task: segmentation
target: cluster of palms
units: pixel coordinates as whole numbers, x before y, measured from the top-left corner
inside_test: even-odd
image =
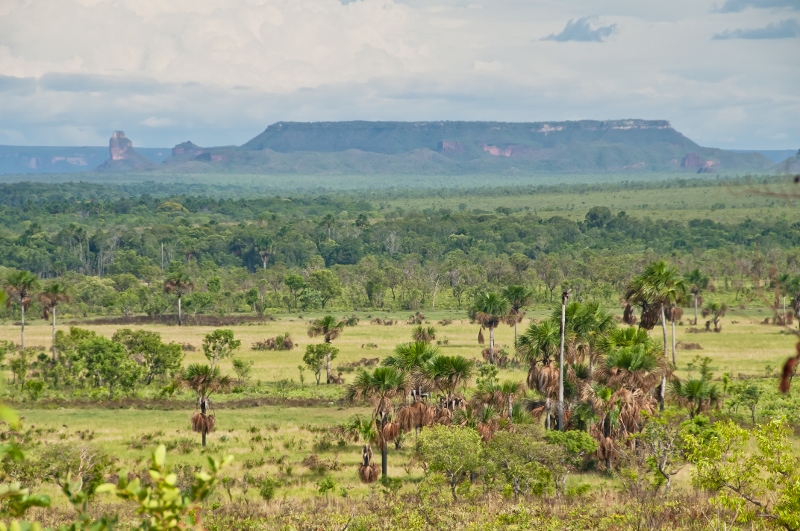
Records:
[[[711,383],[707,373],[701,373],[701,377],[681,382],[672,373],[676,364],[675,345],[675,323],[682,316],[678,304],[686,301],[690,292],[695,298],[702,289],[684,279],[675,268],[659,260],[648,266],[630,282],[625,294],[626,305],[623,320],[626,324],[639,326],[619,327],[612,315],[593,302],[568,302],[569,292],[564,293],[561,307],[547,319],[532,323],[517,341],[518,354],[529,364],[527,384],[543,398],[530,403],[530,408],[536,416],[545,415],[547,428],[588,430],[598,441],[599,453],[608,466],[618,452],[620,442],[629,440],[629,436],[641,430],[644,416],[664,407],[664,400],[668,387],[676,401],[689,407],[692,415],[718,402],[718,391]],[[660,323],[664,342],[660,345],[647,333]],[[667,328],[668,321],[672,324],[672,358],[670,364]]]
[[[21,315],[21,349],[25,350],[25,322],[26,312],[36,296],[42,305],[44,319],[52,318],[52,331],[53,339],[52,352],[54,360],[57,355],[55,342],[57,321],[57,308],[60,303],[68,303],[70,299],[65,286],[58,282],[53,282],[42,288],[40,279],[34,274],[27,271],[21,270],[12,272],[3,280],[3,290],[0,290],[0,303],[4,302],[8,305],[16,304],[20,307]]]
[[[383,360],[382,365],[369,372],[362,368],[347,389],[347,399],[352,400],[368,400],[373,406],[372,420],[356,418],[350,431],[361,435],[366,443],[362,452],[363,461],[359,471],[364,482],[377,479],[371,459],[371,443],[377,444],[381,451],[381,474],[386,477],[388,445],[402,433],[417,431],[434,423],[449,424],[453,422],[454,414],[465,406],[463,391],[473,372],[474,362],[461,356],[447,356],[440,354],[438,348],[423,340],[397,345],[394,353]]]
[[[494,331],[500,324],[507,324],[514,327],[514,341],[517,342],[517,326],[522,320],[525,314],[524,308],[530,305],[533,298],[533,292],[523,286],[511,285],[500,293],[493,292],[478,294],[468,312],[470,319],[481,325],[478,337],[479,344],[484,344],[483,329],[489,329],[489,347],[484,352],[484,358],[492,365],[496,365]]]

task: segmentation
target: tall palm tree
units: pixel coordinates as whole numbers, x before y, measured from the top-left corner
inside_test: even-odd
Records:
[[[551,318],[537,323],[531,323],[526,331],[519,338],[517,349],[520,355],[529,365],[529,370],[527,378],[527,384],[530,389],[535,390],[545,397],[546,422],[548,428],[550,427],[551,413],[551,401],[556,397],[558,386],[558,369],[553,365],[553,361],[559,352],[560,342],[560,324]]]
[[[575,348],[589,355],[589,371],[593,373],[596,350],[598,343],[612,331],[616,329],[616,322],[612,314],[602,308],[598,302],[581,302],[575,301],[566,305],[565,312],[565,321],[566,333]],[[555,321],[561,318],[559,310],[555,310],[550,318]]]
[[[686,275],[686,279],[689,285],[689,290],[692,295],[694,311],[694,324],[696,327],[698,320],[698,305],[703,303],[701,294],[709,285],[710,281],[710,277],[698,269],[700,268],[695,268]]]
[[[510,307],[510,315],[512,324],[514,328],[514,344],[516,345],[518,335],[517,332],[517,326],[522,320],[525,314],[524,308],[528,307],[532,303],[534,295],[532,291],[520,285],[510,285],[503,291],[502,296],[509,301]]]
[[[566,306],[571,290],[569,289],[562,293],[561,302],[562,302],[561,309],[560,337],[559,370],[558,399],[558,427],[559,431],[565,431],[564,420],[564,357],[566,326],[566,319],[565,312]]]
[[[21,347],[24,351],[25,345],[24,338],[25,326],[25,313],[31,302],[35,290],[39,288],[40,282],[38,276],[28,271],[21,270],[12,273],[7,276],[4,283],[4,288],[9,297],[8,298],[7,305],[13,302],[20,305],[21,309]]]
[[[46,320],[52,313],[52,354],[54,362],[57,358],[56,336],[57,316],[57,306],[61,303],[70,303],[70,297],[67,292],[66,288],[63,284],[56,282],[48,286],[37,296],[43,307],[43,316]]]
[[[345,325],[343,321],[338,321],[333,315],[329,314],[321,318],[314,320],[309,327],[307,332],[309,337],[323,337],[324,343],[330,344],[341,335]],[[326,355],[326,383],[330,384],[332,380],[330,366],[330,351]]]
[[[677,269],[662,260],[652,263],[645,268],[642,273],[633,278],[626,291],[625,298],[628,302],[627,316],[632,305],[640,306],[642,310],[640,327],[650,330],[654,327],[660,317],[662,325],[663,337],[664,359],[668,356],[667,330],[665,310],[667,306],[675,305],[686,295],[688,288],[686,280],[682,278]],[[666,388],[666,374],[665,374],[659,395],[659,407],[663,411]],[[677,362],[673,357],[673,365]]]
[[[407,386],[405,375],[401,372],[392,367],[377,367],[371,373],[362,368],[357,374],[352,384],[349,385],[346,396],[348,400],[365,399],[370,401],[374,404],[373,417],[377,429],[382,458],[381,468],[382,476],[387,477],[388,449],[388,443],[396,437],[398,431],[395,424],[391,422],[390,417],[393,408],[392,399],[399,395],[403,396]]]
[[[469,311],[469,317],[480,324],[481,326],[489,329],[490,338],[489,353],[489,361],[494,366],[494,330],[500,323],[509,321],[511,308],[509,301],[499,294],[491,292],[478,295]]]
[[[163,287],[165,293],[173,293],[177,295],[178,309],[178,326],[182,326],[182,296],[189,293],[194,289],[194,283],[184,272],[175,272],[169,276],[164,282]]]
[[[231,383],[230,377],[221,375],[219,367],[212,368],[208,365],[196,364],[190,364],[181,375],[181,383],[196,393],[201,412],[196,412],[191,416],[192,430],[202,434],[202,446],[206,447],[206,435],[214,430],[216,423],[216,419],[213,413],[209,414],[208,410],[210,406],[210,397],[213,393],[223,391],[230,387]]]

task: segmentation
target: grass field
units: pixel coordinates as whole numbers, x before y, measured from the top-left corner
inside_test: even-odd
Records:
[[[273,476],[281,481],[278,497],[301,499],[316,495],[318,482],[329,473],[337,485],[337,495],[366,496],[372,487],[361,484],[355,475],[360,456],[360,445],[329,434],[326,429],[356,414],[370,414],[367,406],[341,404],[342,386],[314,386],[313,377],[306,371],[304,395],[317,400],[306,408],[275,405],[217,410],[218,420],[217,431],[209,436],[208,454],[233,454],[237,460],[227,474],[241,479],[247,472],[256,480]],[[186,409],[165,411],[133,405],[69,406],[32,407],[24,403],[18,405],[26,426],[38,430],[38,442],[85,444],[90,441],[117,459],[117,464],[130,470],[144,470],[150,450],[160,441],[168,445],[172,461],[186,469],[204,463],[198,435],[188,430],[192,394],[177,396]],[[718,378],[724,373],[763,374],[769,365],[773,374],[791,351],[797,338],[778,327],[759,324],[768,310],[749,309],[729,312],[722,333],[687,334],[684,327],[678,327],[678,340],[701,344],[702,350],[678,352],[679,373],[685,374],[686,365],[697,354],[713,358],[712,368]],[[306,336],[307,323],[314,315],[280,317],[263,325],[239,326],[232,328],[243,344],[235,356],[254,362],[253,380],[270,386],[281,380],[293,380],[296,388],[305,345],[320,341]],[[412,325],[405,323],[406,314],[387,315],[402,322],[392,326],[373,325],[364,313],[358,326],[346,328],[341,337],[334,342],[341,352],[333,367],[367,358],[384,358],[398,343],[410,340]],[[427,314],[431,325],[436,326],[438,339],[449,343],[440,347],[443,353],[479,359],[481,347],[476,343],[477,328],[460,312],[436,312]],[[409,435],[401,451],[390,448],[389,475],[414,483],[422,477],[422,470],[412,463],[413,435]],[[203,327],[145,326],[161,333],[165,340],[187,342],[199,347],[197,352],[188,352],[184,363],[205,361],[199,348],[204,335],[212,329]],[[258,352],[250,350],[251,342],[287,332],[300,344],[290,352]],[[38,322],[26,328],[26,344],[49,346],[51,328]],[[496,330],[497,345],[510,348],[513,342],[513,328],[504,326]],[[19,328],[7,322],[0,327],[0,339],[18,339]],[[613,480],[590,474],[570,480],[591,483],[595,488]],[[525,380],[525,370],[501,370],[500,380]],[[109,338],[119,326],[88,326]],[[452,325],[442,326],[435,323],[446,318],[455,320]],[[258,499],[257,486],[247,493],[249,499]],[[220,402],[251,395],[220,396]],[[223,362],[223,371],[232,375],[230,361]],[[311,454],[317,455],[322,465],[307,461]],[[233,490],[236,497],[243,495],[240,483]],[[677,481],[685,482],[689,476],[682,472]],[[56,492],[54,485],[44,485],[45,490]],[[378,348],[361,348],[368,343],[376,344]],[[344,373],[345,381],[352,379],[352,373]],[[532,317],[542,317],[544,312],[533,312]],[[652,332],[660,339],[659,327]]]

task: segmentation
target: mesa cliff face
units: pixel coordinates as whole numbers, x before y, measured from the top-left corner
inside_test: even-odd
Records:
[[[375,154],[386,157],[386,173],[404,173],[422,158],[426,161],[424,172],[434,165],[437,172],[452,173],[534,172],[546,173],[635,172],[688,171],[705,173],[719,170],[762,170],[771,166],[766,158],[757,154],[734,153],[700,146],[677,131],[665,120],[626,119],[601,121],[595,120],[514,123],[504,122],[457,122],[443,121],[421,122],[280,122],[270,125],[260,134],[242,146],[238,154],[233,154],[229,161],[246,160],[252,165],[257,158],[270,159],[270,166],[287,157],[305,161],[313,157],[327,170],[338,165],[359,172],[358,163],[353,161],[360,153],[362,159]],[[421,157],[421,153],[437,154],[439,158]]]

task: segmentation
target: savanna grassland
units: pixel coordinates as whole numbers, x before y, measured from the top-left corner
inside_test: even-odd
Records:
[[[2,439],[25,452],[25,460],[3,459],[2,476],[53,498],[50,509],[32,507],[25,517],[53,526],[117,513],[124,526],[137,521],[134,504],[95,491],[101,482],[118,482],[121,468],[142,479],[142,486],[194,495],[192,484],[209,489],[178,508],[183,517],[202,513],[206,529],[800,529],[800,402],[795,384],[786,395],[777,391],[783,363],[794,353],[800,297],[800,226],[791,185],[775,179],[668,178],[625,183],[622,175],[599,184],[508,184],[428,189],[371,187],[340,180],[339,188],[275,194],[263,182],[232,180],[228,188],[203,175],[189,184],[129,182],[63,185],[57,192],[45,183],[0,185],[0,274],[8,303],[0,312],[0,348],[5,378],[2,399],[22,416],[21,427],[2,430]],[[561,293],[565,293],[564,431],[558,430]],[[160,486],[150,455],[163,444],[175,475],[170,486]],[[233,455],[234,461],[208,477],[197,474],[210,456]],[[254,343],[291,338],[290,350],[254,350]],[[64,486],[68,474],[82,478],[77,492]],[[57,354],[52,353],[53,315],[57,307]],[[329,353],[333,383],[326,383],[325,353]],[[11,502],[0,502],[5,515],[13,514]],[[411,389],[426,393],[424,401],[412,398]],[[386,476],[378,479],[384,449]]]

